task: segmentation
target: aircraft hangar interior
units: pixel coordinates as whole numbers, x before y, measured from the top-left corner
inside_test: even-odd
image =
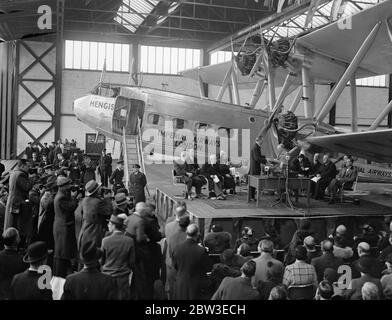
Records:
[[[153,304],[142,309],[140,314],[180,317],[178,300],[265,300],[392,300],[392,0],[0,0],[0,300],[165,300],[169,307]],[[247,313],[231,304],[229,315],[240,317]]]

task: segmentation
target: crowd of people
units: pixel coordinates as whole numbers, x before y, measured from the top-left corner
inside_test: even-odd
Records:
[[[251,227],[245,226],[237,240],[219,224],[212,225],[210,232],[204,234],[188,215],[186,201],[178,201],[174,216],[159,224],[154,199],[146,201],[144,189],[148,182],[136,163],[130,175],[128,187],[124,183],[123,161],[118,161],[116,169],[112,171],[112,158],[104,150],[97,164],[77,150],[75,143],[59,143],[40,151],[30,145],[16,167],[0,186],[0,214],[4,219],[0,257],[0,299],[75,300],[136,300],[155,299],[186,300],[201,299],[224,300],[287,300],[306,299],[313,300],[358,299],[369,300],[392,299],[392,224],[385,231],[370,223],[363,225],[361,234],[350,238],[346,225],[339,225],[327,239],[318,239],[309,220],[302,220],[283,256],[278,254],[279,239],[273,228],[258,238]],[[215,155],[199,170],[189,158],[192,153],[182,153],[182,163],[175,164],[176,173],[187,178],[187,190],[195,186],[199,195],[203,182],[196,181],[202,176],[208,180],[209,190],[219,196],[233,185],[225,183],[225,174],[221,165],[228,161],[221,154],[218,162]],[[295,164],[304,175],[313,170],[315,176],[324,174],[314,169],[318,158],[314,158],[313,165],[300,155]],[[324,183],[325,188],[341,187],[339,175]],[[47,267],[51,270],[49,285],[39,285]],[[344,172],[352,170],[351,159],[346,158]],[[323,167],[330,166],[328,156],[324,156]],[[100,184],[96,178],[96,170],[101,174]]]

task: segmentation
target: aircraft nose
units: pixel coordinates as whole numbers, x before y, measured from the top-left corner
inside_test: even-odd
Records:
[[[73,102],[73,112],[78,119],[81,120],[82,120],[84,114],[87,113],[89,102],[89,96],[85,96],[77,99]]]

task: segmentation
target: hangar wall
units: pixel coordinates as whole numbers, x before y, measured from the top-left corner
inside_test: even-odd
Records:
[[[77,120],[72,111],[72,104],[75,99],[88,93],[99,81],[101,72],[93,71],[63,69],[62,90],[60,125],[60,138],[76,139],[81,150],[85,148],[86,133],[94,133],[94,130]],[[365,128],[385,106],[388,100],[388,88],[357,87],[359,126]],[[161,89],[165,86],[166,90],[198,96],[199,92],[199,86],[197,82],[189,79],[185,79],[179,76],[167,75],[157,75],[145,74],[142,80],[143,86]],[[336,124],[349,126],[351,122],[351,104],[348,86],[337,102],[336,115]],[[38,120],[48,121],[48,114],[41,108],[36,107],[31,109],[29,116],[33,120],[30,124],[32,130],[42,131],[42,128],[32,128],[43,125]],[[104,82],[127,83],[129,78],[129,73],[106,72]],[[318,85],[316,89],[316,111],[325,100],[330,87]],[[17,138],[17,154],[19,154],[32,139],[18,129]],[[40,91],[44,90],[45,79],[42,78],[42,66],[38,64],[29,71],[31,76],[41,77],[41,82],[30,83],[33,86],[41,85]],[[31,103],[31,98],[20,89],[18,101],[18,109]],[[31,54],[22,49],[20,53],[20,66],[26,66],[31,61]],[[251,100],[252,90],[240,90],[240,98],[243,105]],[[54,94],[50,91],[45,98],[44,104],[50,110],[54,110]],[[44,63],[51,66],[55,65],[55,54],[51,52],[44,59]],[[213,98],[217,96],[219,90],[218,86],[209,86],[209,97]],[[35,42],[34,46],[36,50],[41,52],[48,48],[48,44]],[[50,143],[53,139],[52,129],[39,140]],[[257,108],[263,108],[266,104],[266,93],[260,98]],[[108,141],[107,150],[119,150],[117,146],[113,146],[113,141]],[[289,106],[294,97],[295,91],[285,100],[285,105]],[[296,111],[299,115],[303,113],[302,102]],[[223,101],[230,101],[227,91],[224,96]],[[387,126],[387,119],[382,123]],[[4,156],[0,157],[10,157],[10,154]],[[279,89],[275,93],[278,95]]]

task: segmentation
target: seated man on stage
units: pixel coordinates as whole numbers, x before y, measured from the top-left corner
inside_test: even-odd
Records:
[[[208,179],[210,192],[209,197],[210,198],[214,199],[215,198],[219,200],[224,200],[227,198],[226,197],[223,193],[223,178],[220,173],[216,155],[212,154],[209,159],[211,163],[207,164],[204,164],[201,170],[201,174],[202,174]]]
[[[311,165],[310,161],[306,158],[304,154],[299,154],[299,155],[293,162],[290,169],[292,172],[297,173],[297,174],[302,176],[309,177],[309,176],[311,169]]]
[[[225,194],[229,189],[231,193],[235,194],[235,179],[233,175],[232,176],[231,168],[234,167],[238,167],[238,165],[232,165],[228,158],[226,153],[222,150],[220,154],[219,167],[219,172],[220,174],[223,178],[223,187]]]
[[[330,193],[331,197],[330,202],[328,203],[332,204],[335,203],[335,200],[337,193],[342,187],[343,185],[344,190],[349,190],[352,188],[353,184],[357,177],[357,170],[353,165],[353,161],[351,158],[347,158],[347,159],[343,167],[340,172],[330,183],[328,187],[328,192]]]
[[[323,164],[318,171],[315,176],[311,181],[311,187],[314,191],[313,196],[315,200],[322,200],[324,197],[324,193],[327,187],[330,183],[336,176],[336,167],[334,163],[330,159],[329,155],[325,154],[323,157]]]
[[[182,150],[180,157],[180,162],[174,161],[174,168],[176,176],[183,176],[184,182],[187,186],[187,192],[185,198],[191,197],[191,191],[193,185],[196,190],[196,199],[202,194],[201,190],[203,183],[199,176],[197,174],[195,167],[187,163],[187,152]]]

